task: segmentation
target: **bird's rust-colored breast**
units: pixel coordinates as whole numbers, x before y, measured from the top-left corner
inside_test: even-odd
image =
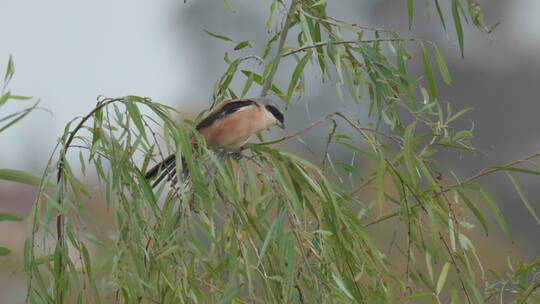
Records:
[[[209,147],[215,149],[238,149],[249,140],[249,138],[259,132],[258,128],[261,123],[257,122],[261,119],[261,108],[258,106],[250,106],[248,107],[242,108],[222,119],[217,120],[207,127],[200,130],[199,131],[204,138],[208,146]]]

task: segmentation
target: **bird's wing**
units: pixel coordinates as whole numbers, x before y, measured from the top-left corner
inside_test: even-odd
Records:
[[[223,119],[232,113],[236,112],[242,108],[249,106],[259,106],[256,102],[250,99],[234,99],[232,100],[228,100],[223,102],[213,110],[196,126],[197,130],[208,127],[214,123],[215,121]]]

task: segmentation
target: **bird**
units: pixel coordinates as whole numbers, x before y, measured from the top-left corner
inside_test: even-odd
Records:
[[[226,151],[228,152],[239,151],[244,144],[253,136],[262,131],[277,126],[283,129],[285,128],[283,113],[276,107],[271,99],[267,97],[260,97],[256,98],[250,98],[232,99],[224,101],[209,112],[209,114],[196,125],[196,130],[200,133],[208,148],[217,151]],[[148,180],[158,176],[151,187],[156,187],[166,176],[170,180],[175,176],[176,158],[174,153],[150,169],[144,176]],[[184,158],[182,160],[184,171],[184,176],[187,176],[187,166]],[[194,139],[191,144],[195,144]]]

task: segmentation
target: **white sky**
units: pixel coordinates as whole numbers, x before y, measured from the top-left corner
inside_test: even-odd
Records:
[[[173,105],[180,99],[186,86],[186,74],[189,58],[180,53],[178,32],[174,31],[174,18],[178,18],[178,10],[183,1],[175,0],[150,1],[146,0],[105,0],[83,1],[61,0],[52,1],[30,0],[0,0],[0,73],[2,78],[10,52],[15,60],[16,73],[9,88],[15,93],[38,97],[42,100],[40,105],[53,111],[53,116],[44,112],[31,114],[17,125],[0,135],[0,167],[30,169],[43,168],[48,155],[68,120],[89,111],[95,103],[96,97],[101,94],[112,97],[132,94],[151,97],[156,101]],[[0,107],[1,118],[19,107]]]

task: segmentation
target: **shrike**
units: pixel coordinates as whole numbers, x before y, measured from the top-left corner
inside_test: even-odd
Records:
[[[284,115],[274,106],[269,98],[259,97],[261,98],[250,98],[227,100],[217,106],[196,126],[196,130],[200,133],[209,148],[219,151],[233,151],[238,150],[253,136],[262,131],[277,125],[284,130]],[[149,170],[145,175],[146,179],[151,179],[158,176],[152,187],[154,187],[158,184],[166,177],[173,178],[175,174],[175,163],[176,159],[175,154],[172,154]],[[183,168],[188,168],[182,159],[183,163]],[[183,172],[187,175],[187,170]]]

